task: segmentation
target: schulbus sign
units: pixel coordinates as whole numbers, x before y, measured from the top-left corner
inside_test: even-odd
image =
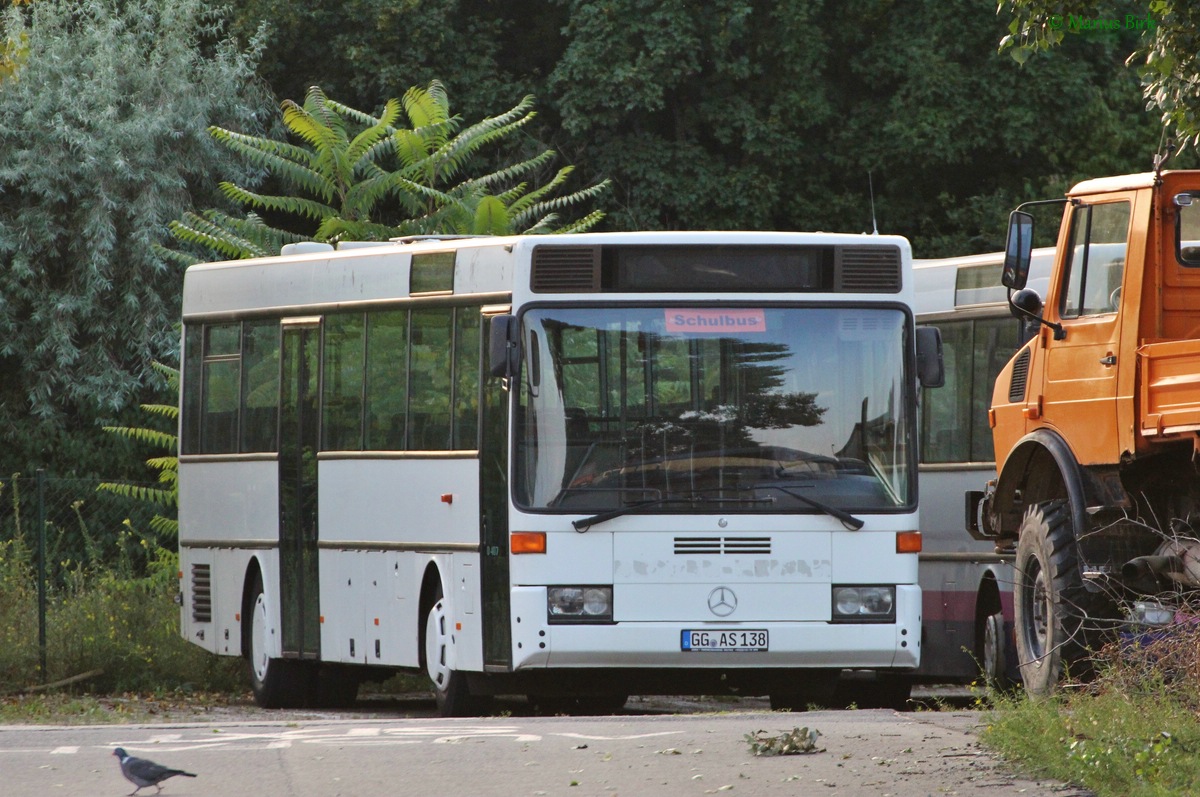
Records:
[[[707,333],[717,334],[734,332],[741,333],[761,333],[766,331],[765,312],[761,309],[669,309],[665,311],[667,332],[688,334]]]

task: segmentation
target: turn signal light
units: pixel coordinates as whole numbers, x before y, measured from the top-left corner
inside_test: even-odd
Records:
[[[510,536],[510,550],[512,554],[546,554],[546,532],[512,532]]]
[[[920,553],[922,550],[922,539],[921,532],[917,531],[905,531],[896,533],[896,553]]]

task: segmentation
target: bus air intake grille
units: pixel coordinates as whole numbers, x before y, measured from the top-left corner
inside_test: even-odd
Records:
[[[211,566],[207,564],[193,564],[191,574],[192,614],[192,622],[207,623],[212,621],[212,593]]]
[[[901,288],[901,252],[896,246],[842,246],[836,248],[835,269],[835,288],[836,292],[861,293],[898,293]]]
[[[715,537],[699,536],[697,537],[674,537],[674,554],[679,555],[771,555],[771,537]]]
[[[600,288],[600,246],[567,246],[539,245],[532,252],[531,291],[538,293],[581,293],[598,292]]]
[[[1013,365],[1012,375],[1009,392],[1009,401],[1014,403],[1022,401],[1025,397],[1030,359],[1030,349],[1027,347],[1021,351]]]

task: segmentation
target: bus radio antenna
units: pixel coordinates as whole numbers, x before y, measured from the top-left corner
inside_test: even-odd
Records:
[[[869,194],[873,229],[872,231],[872,235],[879,235],[876,219],[873,190],[873,182],[872,173],[869,169],[868,173],[869,187]]]

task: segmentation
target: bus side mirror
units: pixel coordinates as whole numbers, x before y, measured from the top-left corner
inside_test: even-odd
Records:
[[[945,379],[942,340],[939,328],[930,326],[923,326],[916,329],[917,358],[917,369],[919,382],[922,387],[933,388],[944,386]]]
[[[516,373],[519,360],[519,329],[515,315],[497,315],[490,318],[489,337],[489,375],[496,377],[512,377]]]
[[[1002,276],[1002,285],[1013,290],[1020,290],[1026,286],[1031,261],[1033,230],[1033,216],[1025,211],[1014,211],[1010,214]]]

